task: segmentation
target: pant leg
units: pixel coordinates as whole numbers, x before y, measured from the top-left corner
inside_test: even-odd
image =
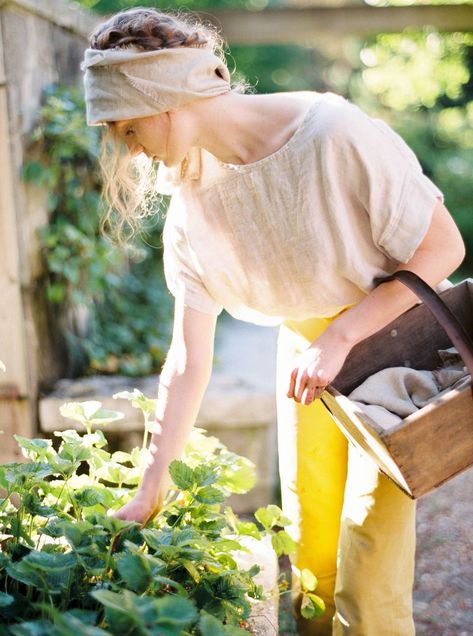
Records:
[[[379,471],[376,464],[350,443],[349,448],[349,465],[341,523],[338,570],[335,591],[336,612],[333,630],[334,636],[413,636],[415,632],[412,611],[412,599],[415,563],[415,524],[416,502],[403,493],[395,484]]]
[[[282,325],[278,345],[278,385],[277,389],[279,458],[283,508],[285,513],[294,523],[287,529],[299,547],[292,561],[295,581],[293,595],[296,612],[299,599],[297,569],[310,568],[319,578],[318,594],[324,599],[327,609],[325,616],[317,621],[298,620],[299,635],[324,636],[332,634],[332,615],[334,636],[411,636],[415,633],[412,615],[412,596],[415,556],[415,503],[378,470],[377,466],[347,442],[319,400],[308,406],[301,406],[285,397],[293,358],[327,327],[331,320],[314,319],[303,323],[287,322]]]
[[[277,393],[279,464],[283,512],[293,521],[287,530],[297,544],[297,554],[292,558],[293,568],[293,599],[296,616],[300,602],[297,571],[306,567],[310,568],[319,579],[317,593],[323,598],[327,608],[324,617],[316,621],[298,620],[299,635],[329,636],[332,632],[332,617],[335,611],[334,600],[334,590],[337,565],[337,548],[347,468],[347,452],[348,443],[321,402],[317,400],[309,406],[303,406],[286,397],[292,363],[297,354],[304,350],[326,327],[330,321],[323,319],[314,319],[301,323],[286,322],[281,326],[278,343],[278,372]]]

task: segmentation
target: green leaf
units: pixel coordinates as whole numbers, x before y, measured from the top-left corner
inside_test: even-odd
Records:
[[[186,527],[182,529],[172,529],[171,540],[172,544],[178,546],[187,546],[192,545],[201,541],[203,542],[207,541],[205,539],[197,529],[192,527]]]
[[[136,447],[132,449],[131,454],[131,460],[132,464],[136,467],[140,467],[147,453],[146,451],[143,452],[141,448]]]
[[[116,593],[109,590],[102,589],[89,592],[93,597],[106,607],[121,613],[127,613],[130,609],[133,609],[133,598],[136,596],[130,592],[123,594]]]
[[[22,176],[25,181],[30,182],[41,183],[43,179],[42,180],[44,169],[45,169],[41,163],[37,161],[30,161],[24,165],[23,170]]]
[[[9,564],[5,569],[10,577],[27,585],[41,589],[43,588],[43,580],[37,573],[33,567],[32,567],[24,560]]]
[[[139,594],[144,593],[152,581],[152,578],[150,570],[145,558],[138,554],[125,554],[117,560],[117,568],[126,586]]]
[[[203,464],[199,464],[198,466],[194,468],[194,476],[195,484],[199,487],[209,486],[217,481],[219,476],[218,470],[215,466]]]
[[[39,438],[35,439],[29,439],[16,434],[12,437],[14,437],[20,447],[30,453],[25,455],[28,457],[32,455],[34,456],[31,458],[40,457],[44,457],[48,451],[52,450],[52,441],[48,439],[43,439]]]
[[[93,506],[104,503],[104,495],[99,489],[95,488],[84,488],[78,491],[77,491],[72,494],[72,499],[81,507],[88,507]]]
[[[143,413],[147,415],[152,415],[155,413],[157,401],[156,399],[151,399],[144,396],[142,392],[135,388],[134,388],[133,392],[125,391],[120,392],[113,395],[113,399],[126,399],[130,401],[133,407],[142,410]]]
[[[274,515],[266,508],[259,508],[254,514],[255,517],[267,531],[274,525]]]
[[[318,584],[318,581],[315,575],[308,569],[304,568],[301,572],[301,586],[303,591],[308,591],[310,592],[315,590]]]
[[[197,583],[200,581],[201,577],[200,573],[197,568],[192,561],[191,561],[187,559],[183,559],[181,560],[182,564],[189,573],[194,581]]]
[[[177,626],[186,627],[198,619],[198,614],[196,609],[192,602],[188,599],[173,595],[167,595],[156,600],[155,602],[159,612],[159,624],[172,623]]]
[[[22,496],[22,501],[25,511],[34,516],[50,517],[57,514],[58,510],[57,506],[46,506],[42,505],[42,501],[38,495],[34,490],[29,491],[31,492],[27,492]]]
[[[290,554],[296,551],[296,545],[290,536],[284,531],[279,531],[278,533],[274,534],[271,538],[272,545],[278,557],[284,554]]]
[[[256,467],[250,460],[239,456],[234,465],[230,468],[224,465],[222,470],[222,474],[219,480],[219,484],[226,488],[231,492],[237,494],[243,494],[249,491],[255,486],[256,480]]]
[[[82,636],[104,636],[109,633],[101,629],[90,624],[90,619],[87,615],[85,621],[81,620],[81,613],[67,612],[63,613],[48,603],[41,602],[33,605],[44,613],[48,614],[50,618],[54,623],[54,626],[50,625],[50,630],[49,634],[56,636],[76,636],[79,634]]]
[[[205,612],[201,612],[201,617],[199,621],[199,628],[202,636],[225,636],[225,633],[223,624],[213,616]]]
[[[81,529],[77,524],[69,522],[64,522],[63,527],[63,531],[64,535],[69,542],[73,546],[79,546],[81,543],[84,535]]]
[[[67,289],[65,285],[61,283],[49,283],[46,290],[47,299],[52,303],[59,304],[65,300]]]
[[[254,514],[255,518],[262,524],[264,528],[268,530],[277,525],[288,525],[283,521],[288,521],[282,515],[282,511],[277,505],[271,504],[267,506],[259,508]]]
[[[202,610],[201,613],[201,617],[199,621],[199,629],[201,633],[201,636],[241,636],[248,635],[248,631],[242,629],[233,625],[225,625],[214,616]]]
[[[194,473],[191,467],[190,467],[181,460],[173,460],[169,467],[169,472],[172,479],[176,486],[182,490],[188,490],[192,488],[194,484]]]
[[[132,462],[132,456],[130,453],[122,451],[116,451],[111,455],[111,460],[118,463],[123,463]]]
[[[259,540],[261,539],[261,535],[256,525],[252,522],[239,522],[237,526],[237,531],[239,535],[251,536]]]
[[[162,598],[140,597],[126,589],[119,594],[106,590],[100,590],[90,593],[106,607],[106,617],[110,625],[112,633],[128,633],[134,625],[142,627],[153,625],[152,632],[142,631],[148,633],[164,636],[181,636],[186,628],[190,627],[198,618],[197,610],[190,600],[171,594],[167,594]]]
[[[26,562],[37,570],[39,571],[52,572],[60,572],[74,567],[77,563],[77,559],[75,555],[70,553],[50,553],[42,551],[33,550],[23,559],[22,563]]]
[[[245,552],[251,552],[251,550],[238,541],[231,539],[220,538],[219,540],[215,542],[215,546],[219,551],[226,552],[231,552],[237,550]]]
[[[142,535],[145,541],[148,546],[155,550],[159,550],[164,545],[164,540],[162,532],[156,529],[148,528],[143,528]]]
[[[209,504],[214,504],[223,502],[225,499],[225,497],[221,491],[216,488],[212,486],[205,486],[197,491],[194,496],[196,500],[202,503]]]
[[[15,636],[57,636],[57,634],[54,630],[54,626],[48,621],[44,620],[40,620],[36,621],[26,621],[19,624],[9,626],[9,632]]]
[[[303,595],[301,606],[301,613],[304,618],[308,619],[312,619],[320,617],[325,611],[325,604],[323,600],[318,596],[314,594],[308,593]]]
[[[130,529],[135,528],[138,524],[134,521],[129,521],[105,514],[99,514],[95,513],[92,515],[87,517],[87,521],[92,523],[96,526],[101,526],[110,533],[114,535]]]
[[[14,597],[9,594],[2,592],[0,592],[0,607],[5,607],[13,603],[14,601]]]
[[[63,417],[75,420],[83,424],[107,424],[124,418],[123,413],[118,412],[101,408],[101,403],[97,401],[86,401],[84,402],[71,402],[63,404],[60,408],[60,412]]]
[[[53,470],[49,464],[44,462],[33,462],[29,463],[15,463],[6,465],[5,478],[8,483],[12,484],[17,484],[23,489],[26,483],[32,484],[41,480],[45,477],[53,474]]]

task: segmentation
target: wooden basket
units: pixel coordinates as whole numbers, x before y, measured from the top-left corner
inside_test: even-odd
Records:
[[[438,295],[412,272],[403,271],[379,282],[384,282],[396,278],[412,289],[424,301],[402,315],[386,327],[353,348],[342,370],[324,393],[321,398],[344,434],[374,460],[383,472],[413,499],[418,498],[473,465],[473,404],[471,384],[444,394],[388,430],[384,429],[345,396],[370,376],[385,367],[406,366],[421,370],[433,370],[439,366],[440,361],[437,351],[455,345],[473,377],[473,345],[470,338],[473,333],[473,280],[469,279],[450,288]]]

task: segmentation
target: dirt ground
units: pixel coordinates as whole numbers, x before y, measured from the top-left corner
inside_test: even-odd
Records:
[[[417,534],[416,579],[414,594],[414,608],[416,627],[416,636],[473,636],[473,469],[470,469],[419,500],[417,515]],[[289,594],[281,598],[279,616],[280,636],[292,636],[296,634],[294,621],[291,616]],[[281,561],[282,570],[287,572],[287,561]]]
[[[473,470],[470,469],[418,501],[417,532],[416,583],[414,595],[417,636],[473,636]]]

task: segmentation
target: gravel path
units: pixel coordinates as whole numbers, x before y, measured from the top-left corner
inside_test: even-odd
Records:
[[[417,546],[415,598],[415,614],[417,630],[417,636],[473,636],[473,470],[470,469],[419,500],[417,520]]]

